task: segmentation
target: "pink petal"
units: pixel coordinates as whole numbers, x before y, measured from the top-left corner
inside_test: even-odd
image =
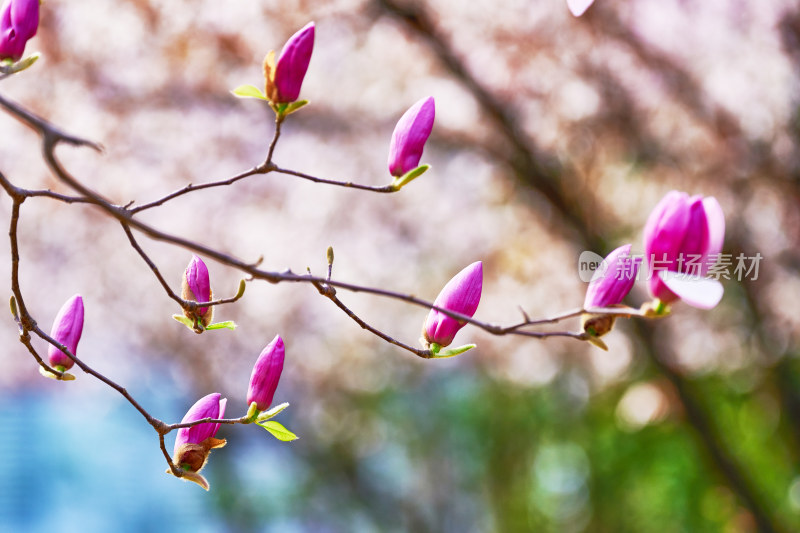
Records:
[[[721,253],[724,240],[725,230],[725,221],[724,214],[720,205],[714,197],[706,197],[703,201],[704,208],[708,226],[708,236],[709,234],[708,245],[704,255],[712,255]]]
[[[660,268],[668,268],[676,263],[683,243],[685,239],[690,220],[689,196],[685,193],[671,190],[659,203],[650,214],[644,229],[644,243],[647,262],[660,261],[666,256],[668,264],[656,263]]]
[[[568,7],[572,14],[576,17],[580,16],[593,4],[594,0],[567,0]]]
[[[630,291],[635,281],[639,263],[629,263],[633,260],[630,256],[631,245],[627,244],[619,247],[610,253],[603,261],[600,267],[596,269],[588,287],[584,303],[584,308],[601,307],[606,307],[619,304]]]
[[[724,290],[720,281],[668,271],[659,271],[658,276],[669,289],[689,305],[696,308],[708,310],[713,308],[720,302]]]

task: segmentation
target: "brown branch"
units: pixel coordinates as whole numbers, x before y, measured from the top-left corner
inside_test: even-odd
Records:
[[[393,193],[401,190],[390,184],[382,186],[373,186],[360,184],[348,181],[340,181],[321,178],[300,172],[275,166],[274,171],[283,174],[290,175],[314,182],[331,185],[379,193]]]
[[[275,127],[274,134],[269,146],[267,156],[263,166],[269,166],[272,164],[274,152],[279,138],[281,133],[281,126],[285,116],[276,112]]]
[[[314,287],[317,288],[318,292],[332,301],[338,308],[344,312],[362,328],[390,343],[411,352],[420,357],[427,359],[433,357],[430,350],[417,349],[393,338],[368,324],[347,307],[336,295],[335,288],[327,283],[313,282]]]
[[[197,185],[190,184],[157,200],[129,209],[130,214],[135,214],[154,207],[160,206],[173,199],[188,193],[200,190],[217,187],[230,185],[245,178],[258,174],[266,174],[273,169],[268,165],[262,165],[236,175],[228,179]]]

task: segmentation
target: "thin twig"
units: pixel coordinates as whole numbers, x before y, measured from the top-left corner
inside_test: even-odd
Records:
[[[317,282],[312,283],[321,294],[329,299],[344,312],[362,328],[368,331],[390,343],[411,352],[420,357],[427,359],[432,357],[432,352],[429,350],[417,349],[393,338],[368,324],[348,308],[336,295],[335,289],[329,285]]]
[[[360,184],[348,181],[340,181],[321,178],[300,172],[275,166],[273,170],[278,173],[290,175],[311,181],[315,183],[319,183],[338,186],[355,189],[379,193],[393,193],[401,189],[396,188],[391,185],[379,186],[373,186]]]
[[[281,126],[284,119],[284,115],[276,113],[274,134],[269,146],[268,151],[267,157],[264,163],[264,166],[270,166],[272,163],[274,152],[279,138],[281,133]]]
[[[273,170],[267,165],[256,167],[236,175],[228,179],[197,185],[190,184],[157,200],[128,209],[131,214],[136,214],[142,211],[155,207],[160,206],[173,199],[194,191],[223,186],[228,186],[250,176],[267,173]]]

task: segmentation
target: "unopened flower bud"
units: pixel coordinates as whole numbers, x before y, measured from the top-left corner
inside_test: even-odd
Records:
[[[604,260],[602,264],[594,273],[588,286],[584,304],[584,309],[610,307],[621,303],[634,285],[640,264],[630,257],[631,244],[627,244],[620,247],[611,252]]]
[[[434,301],[435,306],[471,317],[475,314],[480,301],[483,277],[482,262],[478,261],[466,267],[448,282]],[[428,315],[423,328],[423,334],[425,341],[429,344],[435,343],[442,347],[449,346],[456,334],[466,323],[451,317],[433,308]]]
[[[718,281],[703,278],[715,261],[722,248],[725,230],[725,222],[721,207],[714,197],[690,196],[685,192],[671,191],[659,203],[649,217],[644,230],[645,255],[650,267],[648,283],[651,294],[660,301],[667,304],[680,299],[695,307],[709,309],[715,307],[722,295],[722,286]]]
[[[0,60],[9,59],[16,61],[22,57],[27,41],[36,35],[39,21],[39,0],[6,0],[0,11]]]
[[[208,302],[212,300],[213,294],[210,285],[209,273],[205,264],[197,255],[193,255],[192,259],[186,269],[183,277],[182,290],[182,299],[199,302]],[[199,320],[204,326],[208,326],[211,322],[213,315],[213,307],[199,307],[193,312],[184,308],[184,314],[193,321]]]
[[[179,428],[174,446],[173,461],[179,468],[191,472],[198,472],[205,464],[211,449],[224,446],[226,442],[224,439],[215,439],[220,423],[203,423],[189,427]],[[227,400],[221,398],[220,393],[212,393],[200,399],[193,405],[182,419],[182,423],[191,422],[207,418],[218,419],[223,418]]]
[[[266,95],[274,104],[294,102],[298,99],[304,77],[307,71],[313,50],[315,31],[315,24],[311,21],[289,39],[282,50],[277,62],[275,62],[275,54],[272,50],[266,57],[263,64],[266,87]]]
[[[77,346],[82,334],[84,319],[84,309],[82,297],[76,294],[61,307],[54,321],[50,336],[57,341],[65,346],[72,354],[76,354]],[[48,359],[51,367],[62,367],[65,371],[73,366],[74,361],[56,346],[50,345],[48,349]]]
[[[400,119],[395,128],[391,139],[388,162],[389,172],[396,177],[400,177],[418,167],[423,152],[424,146],[432,130],[435,114],[435,103],[432,96],[415,103]]]
[[[262,350],[253,368],[246,399],[248,405],[256,401],[258,411],[266,411],[270,407],[283,369],[285,354],[285,345],[279,334]]]

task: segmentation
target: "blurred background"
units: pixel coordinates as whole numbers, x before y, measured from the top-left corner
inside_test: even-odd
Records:
[[[326,246],[335,248],[334,278],[433,299],[447,280],[472,261],[484,261],[484,296],[475,318],[503,325],[518,321],[520,307],[536,318],[580,307],[586,286],[578,277],[578,256],[584,249],[604,254],[626,242],[642,254],[641,230],[651,209],[671,188],[718,198],[728,218],[724,253],[763,256],[757,276],[726,280],[721,306],[705,313],[677,303],[670,318],[655,322],[621,321],[606,338],[608,353],[573,340],[496,337],[467,326],[455,344],[478,343],[478,348],[451,360],[425,361],[375,339],[307,285],[250,283],[243,301],[217,309],[217,320],[235,320],[240,328],[196,335],[169,317],[178,311],[115,223],[91,207],[34,199],[24,202],[20,224],[22,289],[30,310],[46,330],[64,301],[78,291],[85,299],[86,322],[78,356],[125,387],[156,417],[176,423],[197,398],[215,391],[229,398],[227,416],[242,416],[252,363],[277,332],[287,342],[286,366],[274,401],[292,403],[277,419],[301,437],[282,444],[254,425],[221,428],[228,447],[214,451],[206,471],[210,493],[167,475],[155,432],[117,393],[81,372],[68,384],[42,379],[8,315],[0,330],[0,531],[469,532],[719,532],[800,530],[800,113],[800,6],[788,0],[598,0],[582,18],[572,18],[563,0],[452,1],[373,0],[273,1],[49,0],[42,5],[39,33],[26,48],[44,54],[34,67],[1,83],[1,92],[68,131],[104,144],[104,154],[64,147],[57,152],[73,175],[119,204],[149,202],[185,185],[223,179],[263,162],[273,129],[273,113],[260,101],[235,99],[228,91],[246,82],[261,86],[261,60],[311,19],[317,23],[315,49],[301,95],[312,104],[286,121],[275,159],[281,166],[323,177],[380,185],[390,182],[385,161],[394,124],[406,109],[425,96],[436,98],[436,124],[422,160],[434,168],[397,195],[380,195],[331,187],[273,174],[186,196],[140,215],[145,222],[252,262],[263,256],[265,269],[324,274]],[[0,117],[0,171],[20,186],[68,192],[45,168],[35,133],[6,115]],[[426,312],[399,302],[340,291],[341,299],[365,320],[394,337],[414,345]],[[141,237],[141,243],[176,291],[191,253]],[[208,260],[215,295],[234,295],[240,274]],[[627,300],[636,307],[648,299],[642,282]],[[9,280],[8,244],[3,244],[0,278]],[[7,222],[11,200],[1,196],[0,213]]]

